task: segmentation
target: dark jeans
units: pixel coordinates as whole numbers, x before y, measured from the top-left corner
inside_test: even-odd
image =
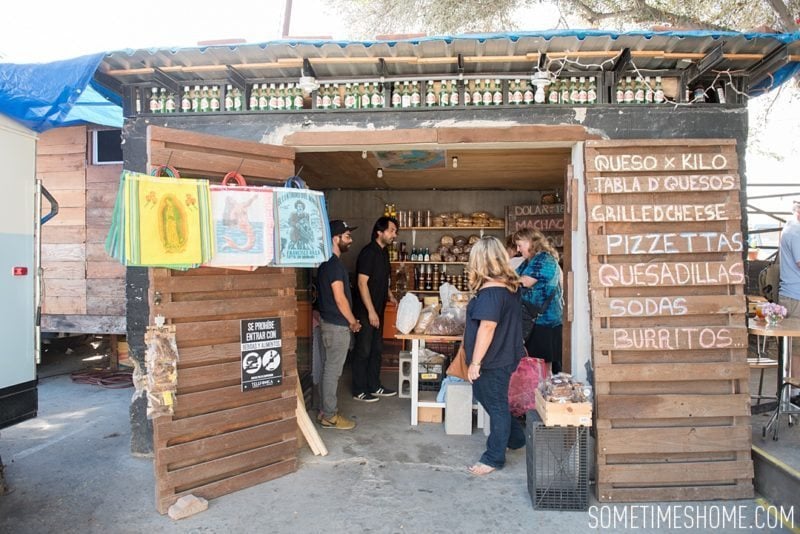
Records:
[[[488,414],[490,418],[490,433],[487,439],[487,449],[480,458],[480,462],[496,468],[502,468],[505,463],[505,456],[506,448],[516,449],[526,446],[526,440],[524,431],[520,423],[511,415],[508,402],[508,391],[511,374],[516,370],[516,363],[505,367],[489,369],[481,369],[481,375],[473,384],[473,393],[476,399]]]
[[[360,331],[356,334],[352,363],[353,396],[363,393],[373,393],[381,387],[380,378],[382,351],[382,325],[378,328],[371,326],[367,317],[359,317],[362,326]]]

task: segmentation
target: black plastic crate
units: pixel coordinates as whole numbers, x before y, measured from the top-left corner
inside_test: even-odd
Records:
[[[528,487],[534,509],[566,511],[584,511],[588,509],[588,427],[545,427],[535,410],[530,410],[526,417],[526,452]]]
[[[439,391],[443,379],[448,365],[449,358],[445,357],[442,363],[419,362],[418,367],[418,389],[422,391]]]

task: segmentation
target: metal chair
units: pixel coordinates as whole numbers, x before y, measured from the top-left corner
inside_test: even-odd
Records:
[[[767,424],[762,429],[762,438],[766,437],[767,430],[770,425],[774,424],[773,431],[773,440],[777,441],[778,437],[779,420],[780,416],[784,414],[788,415],[788,423],[791,427],[794,423],[794,417],[800,414],[800,407],[792,404],[790,400],[782,402],[782,395],[786,387],[791,387],[800,388],[800,377],[786,377],[783,381],[778,391],[778,403],[776,408]]]
[[[764,370],[778,367],[778,361],[767,357],[766,345],[768,340],[767,336],[757,336],[756,343],[756,357],[747,359],[750,369],[760,370],[758,392],[756,395],[751,395],[751,399],[756,399],[756,405],[760,405],[762,399],[775,399],[775,396],[769,395],[763,395]]]

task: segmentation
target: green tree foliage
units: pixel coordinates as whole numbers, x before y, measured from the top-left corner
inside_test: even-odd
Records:
[[[657,28],[730,30],[739,31],[797,31],[798,26],[794,19],[800,15],[800,0],[692,0],[688,1],[672,0],[326,0],[329,5],[347,21],[352,38],[370,39],[379,34],[396,34],[423,33],[434,35],[516,30],[525,30],[517,22],[519,13],[525,10],[533,10],[545,3],[558,5],[562,15],[559,27],[569,27],[568,20],[575,26],[614,29]]]

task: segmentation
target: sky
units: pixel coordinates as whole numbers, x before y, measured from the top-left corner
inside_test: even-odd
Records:
[[[237,38],[256,43],[280,38],[284,0],[241,0],[214,3],[202,1],[126,2],[103,0],[80,0],[69,2],[50,0],[5,1],[0,20],[0,61],[19,63],[46,62],[100,52],[134,48],[191,47],[201,41]],[[320,0],[293,0],[290,36],[330,36],[341,39],[346,29],[335,13],[330,13]]]

